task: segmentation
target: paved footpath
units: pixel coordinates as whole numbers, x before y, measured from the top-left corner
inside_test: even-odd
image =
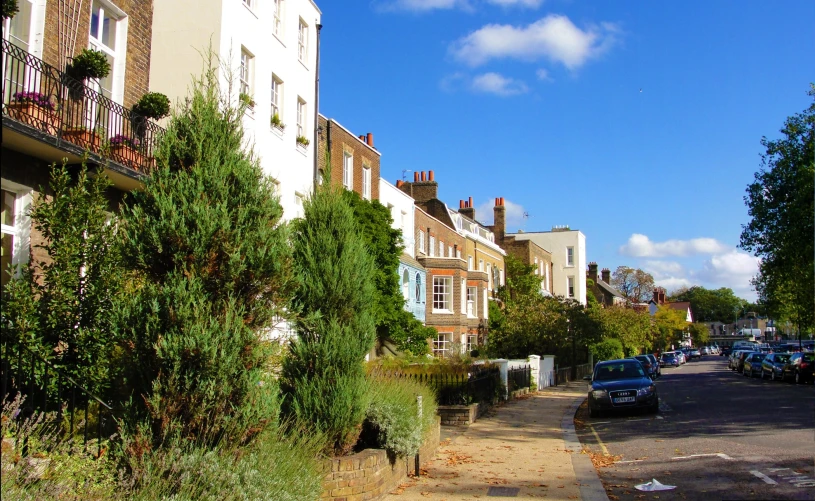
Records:
[[[455,501],[492,497],[522,499],[550,499],[598,501],[609,501],[588,455],[581,453],[581,447],[574,430],[573,419],[576,409],[585,398],[586,384],[581,382],[543,390],[509,402],[490,411],[471,426],[463,428],[442,427],[442,440],[435,458],[425,464],[420,478],[411,478],[383,499],[389,501],[422,500]]]

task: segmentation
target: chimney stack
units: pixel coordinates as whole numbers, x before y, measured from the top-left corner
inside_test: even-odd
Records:
[[[461,214],[475,221],[475,210],[473,206],[472,197],[469,197],[468,200],[463,200],[463,207],[459,211]]]
[[[498,245],[503,245],[506,229],[506,213],[503,201],[503,197],[495,198],[494,215],[494,222],[492,228],[494,234]]]
[[[438,183],[435,180],[434,171],[419,171],[414,173],[414,179],[413,183],[404,183],[401,190],[412,197],[418,205],[437,198]]]
[[[608,284],[610,284],[611,281],[610,276],[610,271],[608,268],[604,268],[601,272],[602,280]]]
[[[367,145],[371,147],[372,149],[374,146],[373,133],[369,132],[367,134]]]
[[[598,270],[598,266],[596,262],[590,262],[588,266],[589,271],[588,274],[588,278],[589,278],[595,282],[595,284],[596,284],[598,280],[598,276],[597,272]]]

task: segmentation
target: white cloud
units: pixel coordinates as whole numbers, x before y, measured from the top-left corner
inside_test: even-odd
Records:
[[[446,92],[453,92],[461,86],[461,82],[465,80],[468,77],[463,73],[457,72],[443,77],[439,84],[440,89]]]
[[[416,13],[420,13],[438,10],[449,10],[458,8],[466,10],[471,10],[471,6],[469,0],[395,0],[381,3],[376,6],[379,10],[388,11],[407,11]]]
[[[549,76],[548,71],[542,68],[541,68],[536,71],[536,75],[538,79],[537,80],[550,82],[553,81],[553,78]]]
[[[736,291],[747,291],[751,290],[750,280],[757,274],[760,260],[754,256],[735,250],[729,252],[713,256],[703,264],[703,268],[697,274],[698,278],[705,282],[720,284],[720,287],[729,287]]]
[[[632,234],[627,243],[619,248],[619,252],[624,255],[636,257],[652,257],[681,256],[688,256],[696,254],[720,254],[729,251],[730,247],[725,245],[713,238],[698,238],[687,240],[679,240],[673,239],[662,242],[652,242],[646,235],[638,234]]]
[[[690,280],[684,277],[671,277],[673,276],[659,279],[655,278],[654,285],[665,288],[669,293],[672,292],[681,287],[690,287],[694,284]]]
[[[510,58],[531,61],[545,58],[561,63],[571,70],[580,67],[590,58],[595,57],[609,48],[614,42],[619,31],[613,23],[605,23],[582,30],[574,25],[568,17],[552,14],[527,26],[519,26],[492,24],[484,26],[453,43],[449,49],[454,57],[472,66],[477,66],[494,59]]]
[[[474,77],[471,84],[472,88],[475,92],[488,93],[495,94],[501,96],[511,96],[521,94],[528,92],[528,88],[524,82],[518,80],[503,76],[497,73],[491,72]]]
[[[543,0],[487,0],[487,3],[504,7],[513,7],[517,6],[527,8],[538,8],[543,2]]]
[[[675,261],[646,261],[642,266],[644,270],[652,274],[656,278],[660,278],[673,275],[684,274],[684,267],[679,263]]]

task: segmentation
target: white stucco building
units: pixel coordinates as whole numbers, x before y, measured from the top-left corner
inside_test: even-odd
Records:
[[[572,230],[567,226],[553,227],[551,231],[539,232],[528,232],[509,234],[519,240],[530,240],[551,253],[553,268],[551,280],[553,294],[577,300],[586,305],[586,242],[585,235],[578,230]]]
[[[402,236],[405,249],[404,253],[415,259],[414,216],[414,199],[395,186],[380,177],[379,184],[379,199],[380,203],[389,209],[393,220],[392,227],[402,232]]]
[[[152,47],[150,66],[150,90],[168,95],[173,103],[187,95],[192,76],[201,74],[203,66],[202,54],[211,46],[223,66],[232,70],[233,79],[230,97],[235,103],[243,93],[253,103],[244,119],[247,138],[260,160],[264,173],[273,179],[278,189],[286,220],[302,216],[302,200],[312,191],[315,169],[315,129],[317,102],[316,85],[321,11],[312,0],[154,0]],[[226,85],[226,78],[222,75],[222,84]]]

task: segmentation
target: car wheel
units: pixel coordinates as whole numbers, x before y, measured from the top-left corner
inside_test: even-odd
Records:
[[[770,379],[771,381],[775,381],[776,377],[775,376],[775,372],[773,369],[770,374]]]
[[[795,375],[794,376],[794,380],[795,384],[800,384],[802,383],[800,373],[796,371]]]
[[[589,403],[588,408],[589,412],[589,416],[592,418],[594,418],[598,417],[599,414],[597,410]]]

